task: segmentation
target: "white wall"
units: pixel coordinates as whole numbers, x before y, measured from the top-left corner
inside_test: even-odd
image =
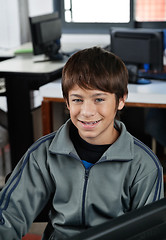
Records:
[[[0,48],[11,48],[16,46],[19,45],[20,41],[20,31],[18,5],[18,0],[0,0]]]
[[[52,0],[0,0],[0,48],[4,48],[9,49],[19,46],[22,43],[26,41],[26,37],[28,41],[29,40],[25,33],[22,32],[28,30],[28,26],[26,25],[28,22],[27,20],[28,16],[35,16],[44,14],[49,13],[53,11],[53,5]],[[20,18],[25,18],[21,20],[20,19]],[[25,8],[30,8],[28,9],[23,9]]]
[[[35,16],[49,13],[53,11],[53,1],[51,0],[28,0],[29,4],[29,16]]]

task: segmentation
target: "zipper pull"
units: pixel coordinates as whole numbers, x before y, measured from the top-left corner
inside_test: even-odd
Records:
[[[89,169],[85,169],[85,180],[87,180],[89,176]]]

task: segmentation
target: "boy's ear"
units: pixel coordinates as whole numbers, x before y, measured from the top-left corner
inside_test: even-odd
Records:
[[[122,99],[121,97],[119,100],[118,110],[122,110],[125,104],[126,98],[127,100],[127,95],[124,95]]]

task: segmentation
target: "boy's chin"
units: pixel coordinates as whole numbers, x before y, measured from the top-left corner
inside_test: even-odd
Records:
[[[96,142],[97,138],[95,134],[89,133],[85,133],[79,132],[80,137],[87,142],[93,144],[93,142]]]

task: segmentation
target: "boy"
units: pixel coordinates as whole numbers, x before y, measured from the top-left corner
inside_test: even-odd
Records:
[[[70,118],[58,131],[43,137],[31,146],[16,167],[0,195],[0,218],[1,222],[0,229],[0,239],[20,239],[27,232],[33,221],[46,204],[50,197],[53,196],[52,205],[50,213],[50,222],[47,227],[42,239],[66,239],[79,233],[88,227],[92,227],[157,200],[163,197],[163,181],[162,168],[157,158],[149,148],[128,133],[123,123],[116,120],[117,114],[124,106],[127,95],[128,73],[124,64],[119,58],[111,53],[96,47],[77,52],[70,58],[63,69],[62,80],[62,87],[65,100],[70,113]]]

